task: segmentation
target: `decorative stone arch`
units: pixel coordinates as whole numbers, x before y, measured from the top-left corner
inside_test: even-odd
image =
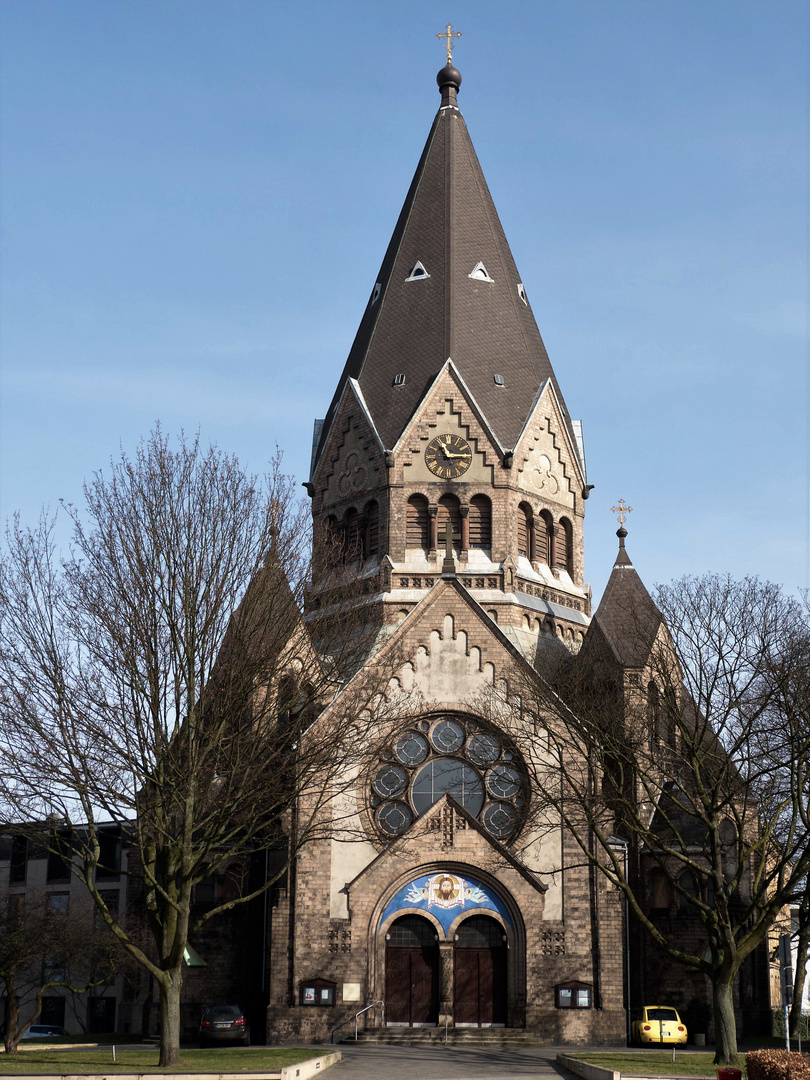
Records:
[[[526,982],[526,930],[521,911],[510,890],[502,883],[480,867],[448,860],[432,860],[399,872],[381,893],[371,912],[367,929],[368,999],[382,1000],[385,995],[386,934],[395,920],[405,915],[416,915],[427,919],[436,930],[441,960],[442,1000],[439,1023],[444,1023],[444,1015],[452,1027],[453,952],[457,929],[464,920],[473,915],[487,915],[503,926],[507,939],[508,964],[507,987],[507,1026],[522,1026],[525,1022]],[[397,894],[411,882],[423,877],[440,874],[453,875],[481,885],[488,894],[496,898],[504,913],[491,907],[474,906],[466,908],[443,923],[433,909],[407,904],[385,913]]]
[[[421,908],[404,906],[392,912],[380,922],[378,933],[385,939],[393,923],[404,915],[416,915],[425,918],[433,927],[439,942],[446,941],[445,931],[438,919],[430,912]],[[396,895],[399,889],[395,889],[392,895]],[[407,880],[413,875],[406,875]]]

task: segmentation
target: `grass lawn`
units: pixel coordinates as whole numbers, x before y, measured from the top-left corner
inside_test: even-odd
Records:
[[[159,1051],[156,1047],[140,1049],[116,1049],[116,1064],[112,1063],[111,1047],[106,1047],[71,1050],[49,1049],[27,1050],[15,1055],[0,1054],[0,1075],[21,1074],[77,1074],[102,1072],[106,1075],[129,1072],[237,1072],[278,1071],[285,1066],[295,1064],[320,1055],[312,1049],[255,1047],[242,1049],[221,1048],[181,1050],[181,1065],[175,1069],[163,1070],[158,1068]],[[332,1048],[327,1046],[322,1052],[329,1052]]]
[[[662,1050],[617,1051],[613,1052],[581,1054],[574,1052],[569,1056],[630,1076],[677,1076],[715,1079],[717,1066],[713,1064],[714,1052],[679,1052],[676,1048],[674,1064],[672,1060],[672,1049]],[[743,1053],[741,1053],[739,1066],[745,1078],[746,1073]]]

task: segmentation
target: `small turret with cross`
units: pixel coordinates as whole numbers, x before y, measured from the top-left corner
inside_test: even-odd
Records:
[[[630,565],[630,561],[625,548],[625,539],[627,535],[627,531],[624,527],[624,522],[627,515],[632,512],[633,508],[625,504],[623,499],[618,499],[618,505],[611,508],[612,512],[618,514],[620,526],[616,533],[619,540],[619,552],[617,558],[617,565]]]

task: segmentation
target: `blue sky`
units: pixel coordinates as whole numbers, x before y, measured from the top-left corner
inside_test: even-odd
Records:
[[[597,600],[614,560],[616,523],[610,509],[621,496],[630,506],[628,550],[647,584],[708,570],[760,575],[793,588],[810,586],[808,462],[808,59],[810,8],[804,0],[593,0],[412,2],[223,0],[6,0],[0,5],[2,261],[0,283],[0,515],[34,520],[41,506],[81,500],[81,482],[160,421],[166,431],[197,431],[261,472],[279,444],[289,471],[306,480],[313,418],[326,412],[439,100],[434,78],[444,59],[436,34],[450,19],[463,34],[453,56],[464,78],[459,100],[572,416],[582,419],[592,493],[586,516],[586,574]]]

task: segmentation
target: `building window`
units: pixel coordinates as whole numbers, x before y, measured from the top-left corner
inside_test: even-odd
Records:
[[[491,503],[488,497],[484,495],[476,495],[470,500],[469,515],[469,547],[479,549],[491,549],[492,539],[492,518]]]
[[[343,547],[343,542],[341,530],[335,515],[329,515],[326,519],[323,530],[323,541],[322,564],[324,568],[338,565],[342,561]]]
[[[528,786],[525,769],[516,749],[503,734],[461,714],[452,713],[422,718],[393,739],[370,776],[372,809],[379,831],[388,838],[400,835],[446,793],[450,795],[482,823],[487,832],[498,841],[507,842],[515,835],[528,809]]]
[[[66,915],[68,911],[69,901],[69,893],[65,892],[56,892],[48,894],[46,904],[48,914]]]
[[[121,861],[121,841],[120,830],[104,830],[99,833],[99,860],[96,870],[96,880],[116,880],[120,877]]]
[[[650,681],[647,688],[647,715],[648,741],[650,752],[654,750],[656,741],[660,736],[660,727],[661,723],[660,710],[660,697],[657,685],[654,681]]]
[[[532,523],[532,512],[530,507],[526,503],[521,503],[518,508],[517,525],[517,537],[518,555],[528,558],[531,558],[530,547],[530,543]]]
[[[70,877],[70,868],[69,863],[70,855],[67,840],[57,836],[54,840],[54,850],[48,852],[47,860],[46,881],[50,883],[59,883],[69,881]]]
[[[355,508],[347,510],[344,520],[345,545],[344,552],[344,560],[347,562],[353,562],[361,557],[362,553],[362,547],[360,529],[360,521],[358,513]]]
[[[100,895],[113,919],[117,919],[118,915],[119,895],[118,890],[100,890]],[[94,909],[94,924],[97,926],[105,925],[100,909],[96,906]]]
[[[695,903],[700,893],[699,884],[696,880],[691,871],[684,871],[680,876],[678,880],[679,890],[679,911],[683,914],[693,913],[695,909]]]
[[[450,494],[444,494],[439,500],[437,525],[438,523],[437,535],[439,547],[445,549],[445,532],[449,524],[453,538],[460,538],[461,532],[460,500],[455,496]],[[460,539],[453,539],[452,545],[456,550],[460,550]]]
[[[379,506],[376,501],[372,501],[366,508],[367,530],[367,553],[369,556],[377,554],[379,550]]]
[[[654,871],[651,875],[649,884],[650,894],[650,901],[649,905],[651,913],[668,911],[670,905],[671,895],[669,883],[665,874],[661,871]]]
[[[570,521],[566,518],[562,518],[559,523],[556,539],[556,566],[570,574],[572,573],[572,535],[573,531]]]
[[[23,884],[26,880],[28,852],[28,842],[25,836],[18,835],[13,835],[11,845],[11,857],[9,879],[9,884]]]
[[[64,1026],[65,1018],[65,1010],[66,1002],[64,997],[53,995],[47,995],[42,997],[42,1006],[38,1024],[55,1024],[60,1026]]]
[[[408,499],[406,518],[406,545],[408,549],[422,549],[426,552],[429,548],[429,524],[428,499],[421,495],[413,495]]]
[[[592,985],[583,982],[573,981],[555,986],[555,1003],[557,1008],[564,1009],[590,1009],[592,1005]]]

